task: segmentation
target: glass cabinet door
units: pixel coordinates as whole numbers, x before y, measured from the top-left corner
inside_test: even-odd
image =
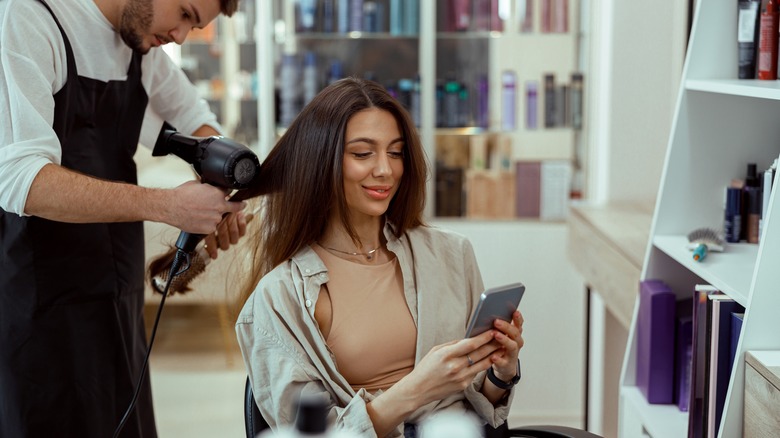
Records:
[[[419,123],[419,65],[417,1],[403,0],[356,1],[328,0],[276,1],[273,9],[275,36],[274,75],[277,100],[275,104],[276,127],[284,129],[312,97],[326,85],[338,79],[349,76],[363,77],[381,83],[407,107]]]
[[[256,150],[258,139],[258,89],[257,60],[254,34],[255,36],[256,13],[254,0],[241,0],[238,9],[230,18],[221,15],[203,29],[193,29],[184,44],[177,48],[165,46],[170,55],[176,60],[189,78],[199,89],[202,97],[207,100],[225,131],[225,135]]]
[[[417,124],[434,173],[429,183],[428,215],[436,217],[461,217],[485,219],[526,219],[563,220],[572,192],[572,172],[578,161],[576,132],[582,127],[582,107],[581,76],[577,72],[577,0],[271,0],[257,16],[257,21],[267,20],[260,34],[270,39],[265,51],[258,49],[259,65],[268,75],[259,87],[274,90],[259,102],[261,116],[277,138],[310,99],[329,82],[347,76],[365,77],[383,84],[408,110]]]

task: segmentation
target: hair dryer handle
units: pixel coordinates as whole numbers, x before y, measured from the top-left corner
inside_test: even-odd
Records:
[[[198,244],[206,235],[201,234],[197,234],[181,231],[175,245],[178,249],[187,253],[191,253],[194,252]]]

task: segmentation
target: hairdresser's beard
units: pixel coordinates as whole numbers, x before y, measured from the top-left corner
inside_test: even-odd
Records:
[[[150,47],[144,47],[143,40],[145,35],[149,30],[151,26],[153,17],[153,11],[152,0],[129,0],[124,8],[120,20],[119,32],[122,39],[131,49],[146,54],[150,49]]]

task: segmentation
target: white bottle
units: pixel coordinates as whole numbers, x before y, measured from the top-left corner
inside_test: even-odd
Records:
[[[501,124],[502,130],[508,132],[516,130],[516,74],[512,71],[504,71],[501,76],[502,80],[502,107]]]
[[[435,414],[420,423],[418,438],[482,438],[484,435],[484,428],[478,420],[475,415],[467,412],[452,412],[446,411]]]

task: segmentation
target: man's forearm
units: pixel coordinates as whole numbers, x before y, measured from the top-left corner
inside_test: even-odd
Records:
[[[167,204],[165,190],[140,187],[135,185],[102,180],[78,173],[54,164],[48,164],[41,169],[34,180],[29,192],[25,206],[25,213],[56,221],[78,223],[119,222],[150,220],[155,221],[164,221],[164,210]]]

